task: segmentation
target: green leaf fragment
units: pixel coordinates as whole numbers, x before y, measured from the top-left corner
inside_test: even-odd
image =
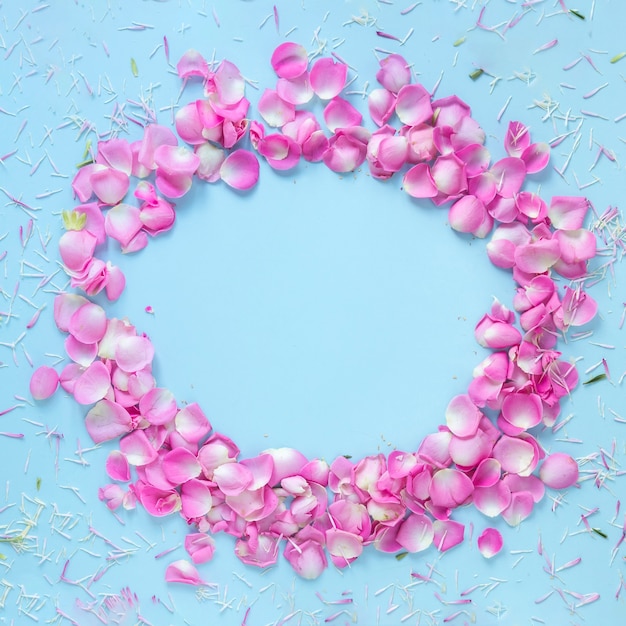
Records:
[[[469,77],[473,80],[477,80],[484,72],[485,71],[479,68],[469,74]]]
[[[571,13],[577,17],[582,20],[585,20],[585,16],[578,11],[573,9],[570,9],[570,13]]]
[[[592,528],[593,531],[600,536],[606,539],[608,538],[608,535],[599,529],[596,528]]]
[[[136,62],[134,58],[131,58],[131,70],[133,74],[134,77],[138,77],[138,67]]]
[[[584,382],[583,381],[583,385],[586,385],[593,384],[602,380],[606,379],[607,377],[605,373],[602,373],[595,376]]]
[[[403,560],[408,554],[408,552],[404,551],[406,552],[402,552],[395,555],[396,560],[399,561]]]
[[[622,52],[614,56],[610,59],[610,63],[614,64],[615,63],[616,63],[626,56],[626,52]]]
[[[36,487],[37,491],[40,491],[41,486],[42,482],[42,478],[41,477],[37,477],[36,482]],[[86,217],[85,215],[84,217]]]
[[[64,210],[62,213],[62,217],[65,229],[78,231],[83,229],[86,223],[87,215],[84,213],[80,213],[74,210],[70,211]],[[37,478],[38,482],[37,489],[39,489],[41,479]]]
[[[461,45],[466,41],[466,37],[463,36],[455,41],[453,44],[454,47],[457,47]]]

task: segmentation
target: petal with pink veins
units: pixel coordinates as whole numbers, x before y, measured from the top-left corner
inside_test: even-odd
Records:
[[[403,86],[398,93],[395,105],[395,111],[398,118],[402,123],[411,126],[418,125],[432,119],[433,113],[430,94],[422,85],[416,84],[412,84]]]
[[[144,430],[136,430],[121,438],[119,442],[120,449],[127,457],[129,464],[136,466],[142,466],[147,465],[157,459],[157,452],[148,438]]]
[[[395,54],[391,54],[380,61],[380,68],[376,74],[376,78],[381,85],[393,93],[398,93],[402,87],[409,84],[411,80],[411,69],[406,60],[401,55]]]
[[[29,389],[33,399],[39,401],[44,400],[52,396],[58,387],[59,383],[59,376],[54,368],[47,366],[41,366],[33,372],[30,380]]]
[[[130,373],[138,371],[143,369],[152,362],[154,355],[154,348],[148,337],[136,336],[123,336],[119,338],[115,347],[115,359],[118,365],[125,371]]]
[[[166,424],[173,420],[177,412],[176,400],[173,393],[168,388],[152,388],[139,400],[139,409],[143,418],[154,425],[161,425]]]
[[[428,548],[433,543],[434,535],[433,525],[430,519],[423,515],[415,514],[411,514],[401,523],[396,536],[396,541],[409,552],[414,553],[422,551]]]
[[[90,180],[94,193],[102,203],[112,206],[118,204],[124,197],[129,189],[130,181],[128,174],[121,171],[106,167],[106,168],[95,171],[90,175]]]
[[[550,455],[543,461],[539,471],[539,476],[545,485],[553,489],[565,489],[574,485],[578,481],[579,473],[578,465],[572,457],[564,453],[557,452]]]
[[[427,163],[418,163],[406,172],[403,179],[403,189],[411,196],[417,198],[431,198],[436,196],[438,192],[435,182],[433,179],[430,168]]]
[[[219,170],[221,179],[231,187],[243,191],[250,189],[258,182],[259,174],[259,163],[255,155],[251,152],[243,149],[239,149],[234,151],[226,157]]]
[[[274,51],[271,57],[271,64],[276,74],[281,78],[293,79],[301,75],[308,69],[308,55],[306,50],[302,45],[291,42],[285,42],[277,47]]]
[[[340,128],[344,128],[361,125],[362,115],[356,108],[347,101],[339,97],[335,97],[324,107],[323,116],[327,127],[333,132]]]
[[[339,95],[346,83],[347,73],[348,69],[347,65],[328,57],[319,58],[313,65],[310,74],[310,80],[313,90],[317,96],[323,100],[330,100]]]
[[[464,525],[451,519],[446,520],[437,520],[433,522],[434,536],[433,542],[437,549],[443,552],[449,550],[462,542],[464,538]]]
[[[481,555],[486,558],[491,558],[500,552],[503,546],[503,541],[502,536],[498,530],[494,528],[486,528],[478,538],[477,543]]]
[[[295,109],[294,105],[282,99],[276,91],[266,88],[258,103],[258,110],[261,115],[267,124],[272,127],[282,127],[285,123],[295,120]]]
[[[185,448],[178,447],[165,454],[162,462],[163,472],[167,480],[174,485],[179,485],[199,476],[201,472],[201,465],[194,454]]]
[[[583,227],[585,218],[590,206],[589,202],[585,197],[556,196],[552,198],[551,203],[548,209],[548,216],[554,229],[571,230],[576,230]]]
[[[532,444],[520,438],[503,435],[494,446],[493,451],[493,457],[499,461],[504,472],[516,474],[520,474],[524,472],[532,465],[535,454],[535,450]]]
[[[185,536],[184,545],[185,549],[195,564],[205,563],[212,560],[215,549],[215,544],[212,537],[205,533],[191,533]],[[184,510],[184,497],[183,499],[183,512]]]
[[[107,399],[103,399],[95,404],[88,412],[85,419],[85,425],[88,432],[94,442],[99,443],[117,438],[131,430],[132,422],[130,415],[127,410],[118,404]]]
[[[86,369],[76,381],[73,394],[76,401],[80,404],[86,405],[95,403],[105,398],[111,389],[111,383],[109,370],[102,361],[95,361],[86,368]]]
[[[125,455],[119,450],[112,450],[108,456],[105,465],[106,473],[111,479],[123,482],[129,481],[131,477],[129,464]]]

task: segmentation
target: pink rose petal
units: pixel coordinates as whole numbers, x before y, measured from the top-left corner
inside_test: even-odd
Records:
[[[277,75],[281,78],[292,79],[301,75],[307,70],[308,64],[308,57],[306,49],[302,45],[291,42],[285,42],[277,47],[274,51],[271,57],[271,64]]]
[[[95,361],[84,371],[76,381],[74,388],[74,397],[77,402],[84,405],[96,403],[106,397],[111,388],[111,382],[109,370],[102,361]]]
[[[225,159],[220,168],[220,176],[225,183],[236,189],[244,191],[250,189],[257,183],[259,176],[259,163],[255,155],[247,150],[240,149],[234,151]]]
[[[46,366],[41,366],[32,373],[29,388],[32,398],[39,401],[44,400],[52,396],[55,392],[59,383],[59,375],[53,368]]]
[[[494,528],[487,528],[482,532],[477,541],[479,550],[482,556],[486,558],[491,558],[500,552],[503,546],[503,541],[502,536],[499,531]]]
[[[539,476],[545,485],[554,489],[565,489],[577,483],[579,474],[578,465],[572,457],[564,453],[557,452],[550,455],[543,461],[539,471]]]
[[[330,100],[339,95],[345,85],[348,68],[344,63],[337,62],[333,59],[328,57],[324,57],[317,60],[311,68],[310,77],[311,86],[316,95],[323,100]]]
[[[90,409],[85,418],[85,425],[88,432],[94,442],[99,443],[117,438],[130,431],[132,424],[131,418],[127,410],[118,404],[107,399],[103,399]]]
[[[192,564],[182,558],[172,563],[166,568],[165,579],[168,582],[173,582],[193,585],[198,586],[207,584],[200,576],[198,571]]]

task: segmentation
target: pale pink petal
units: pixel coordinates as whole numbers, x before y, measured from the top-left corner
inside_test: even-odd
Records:
[[[142,417],[154,425],[163,425],[173,420],[177,412],[176,400],[173,393],[169,389],[163,388],[153,388],[141,397],[139,404],[139,409]]]
[[[196,102],[191,102],[178,109],[175,116],[175,124],[176,130],[181,139],[187,143],[193,145],[201,144],[206,141],[202,134],[203,124],[199,114]]]
[[[543,409],[541,399],[537,394],[531,393],[511,393],[506,396],[503,402],[501,413],[504,419],[515,427],[526,430],[535,426],[540,423],[542,419]]]
[[[338,567],[345,567],[362,553],[363,549],[363,542],[361,537],[342,530],[330,529],[325,532],[327,549],[334,563]]]
[[[464,503],[474,490],[472,482],[468,476],[459,470],[450,468],[437,470],[434,474],[429,489],[429,494],[434,505],[446,508],[453,508]]]
[[[91,185],[95,194],[101,202],[107,205],[114,205],[120,202],[124,197],[129,189],[130,181],[128,174],[124,172],[107,167],[103,169],[93,172],[90,178]]]
[[[534,502],[532,495],[528,492],[513,492],[510,505],[503,511],[502,516],[505,521],[511,526],[517,526],[532,513]]]
[[[403,179],[403,189],[411,196],[417,198],[431,198],[437,195],[438,191],[434,180],[431,174],[430,167],[425,163],[418,163],[406,172]]]
[[[475,434],[481,419],[482,414],[473,403],[468,395],[462,394],[454,397],[449,403],[445,413],[446,423],[451,432],[459,437],[469,437]]]
[[[458,232],[468,233],[472,233],[480,227],[487,214],[484,204],[476,197],[472,195],[465,195],[450,207],[448,218],[451,227]]]
[[[510,121],[508,127],[507,132],[505,136],[504,145],[506,151],[509,156],[516,157],[520,157],[524,151],[530,144],[530,134],[528,131],[528,127],[517,121]]]
[[[152,362],[154,355],[154,347],[148,338],[140,336],[123,336],[119,338],[115,347],[115,359],[118,365],[125,371],[130,373],[138,371],[143,369]]]
[[[433,542],[437,549],[443,552],[448,550],[462,542],[464,538],[464,525],[453,520],[436,520],[433,522],[434,536]]]
[[[162,170],[157,170],[155,181],[157,187],[161,193],[169,198],[179,198],[183,196],[191,189],[193,182],[192,175],[181,173],[170,174]]]
[[[151,374],[148,366],[145,370],[141,370],[128,376],[128,392],[133,399],[137,402],[149,391],[157,386],[154,378]]]
[[[535,450],[532,444],[522,439],[503,435],[495,445],[493,449],[493,458],[497,459],[500,463],[503,471],[516,474],[520,474],[526,471],[532,465],[535,454]]]
[[[490,162],[490,154],[487,148],[480,144],[471,144],[461,149],[456,151],[456,155],[465,163],[467,178],[475,177],[487,170]]]
[[[330,144],[328,139],[322,130],[316,130],[302,143],[302,155],[307,161],[314,162],[318,162],[322,160],[327,152]]]
[[[72,272],[82,272],[87,266],[93,257],[97,241],[96,236],[85,230],[77,231],[71,230],[64,232],[59,241],[59,251],[64,265]]]
[[[80,404],[93,404],[106,397],[111,387],[110,374],[108,369],[102,361],[95,361],[87,367],[80,377],[76,380],[73,393],[76,401]]]
[[[198,476],[201,472],[201,465],[194,454],[185,448],[178,447],[164,454],[162,464],[163,472],[167,480],[174,485],[179,485]]]
[[[473,475],[472,480],[476,488],[481,487],[491,487],[497,483],[501,476],[501,465],[496,459],[490,458],[486,458],[481,461]]]
[[[543,220],[547,217],[547,205],[543,199],[537,194],[529,192],[520,192],[515,199],[516,205],[521,214],[528,216],[534,223]]]
[[[526,166],[526,173],[533,174],[543,170],[547,165],[550,158],[550,146],[546,143],[534,143],[527,147],[523,152],[520,157]]]
[[[430,519],[423,515],[415,514],[411,514],[401,524],[397,533],[396,538],[397,543],[408,551],[413,553],[422,551],[428,548],[433,543],[434,535],[433,525]]]
[[[156,165],[154,155],[157,148],[162,145],[177,146],[178,142],[175,134],[167,127],[156,124],[151,124],[146,126],[137,157],[140,164],[149,170],[156,170]]]
[[[130,467],[126,457],[120,450],[112,450],[109,454],[106,461],[105,466],[107,474],[111,479],[124,482],[129,481],[131,477],[130,472]]]
[[[308,57],[306,49],[302,45],[291,42],[285,42],[277,47],[274,51],[271,57],[271,64],[276,74],[281,78],[291,79],[300,76],[307,70],[308,64]]]
[[[168,230],[172,227],[175,221],[175,212],[172,204],[165,199],[159,198],[153,203],[144,203],[140,209],[139,218],[145,231],[147,231],[150,235],[155,236]],[[200,172],[200,168],[202,168],[202,161],[197,173],[200,178],[204,178]]]
[[[539,471],[539,476],[545,485],[553,489],[565,489],[575,484],[578,480],[579,472],[577,463],[572,457],[564,453],[557,452],[550,455],[543,461]]]
[[[251,152],[243,149],[239,149],[234,151],[225,159],[220,168],[220,176],[225,183],[234,188],[240,190],[247,190],[251,188],[257,183],[259,176],[259,163],[255,155]]]
[[[496,181],[496,187],[498,195],[507,198],[513,198],[520,190],[526,175],[526,166],[524,162],[521,158],[511,157],[507,157],[494,164],[490,171]]]
[[[370,137],[367,130],[359,126],[352,126],[347,128],[337,129],[337,133],[333,135],[328,143],[328,148],[323,154],[323,160],[325,165],[334,172],[341,173],[353,171],[365,161],[367,153],[367,144]]]
[[[190,403],[177,412],[174,423],[177,431],[190,443],[197,443],[211,431],[211,425],[205,414],[197,403]]]
[[[94,442],[99,443],[116,438],[130,431],[132,424],[131,418],[127,410],[118,404],[107,399],[103,399],[90,409],[85,418],[85,425],[88,432]]]
[[[80,168],[74,177],[72,183],[72,189],[81,202],[87,202],[91,197],[93,193],[93,189],[91,180],[92,174],[100,171],[104,171],[108,169],[105,165],[95,163],[91,163]]]
[[[444,126],[457,127],[464,118],[470,117],[471,113],[470,107],[462,100],[458,96],[454,95],[439,99],[433,102],[433,110],[436,115],[436,123],[440,126]]]
[[[76,310],[89,302],[89,300],[83,296],[71,293],[63,293],[56,296],[54,300],[54,319],[58,329],[64,332],[69,332],[69,324],[72,317]]]
[[[168,582],[174,582],[199,586],[207,584],[200,576],[195,566],[185,560],[181,559],[172,563],[166,568],[165,579]]]
[[[235,461],[239,453],[239,448],[235,445],[233,441],[221,434],[214,434],[203,444],[198,453],[198,459],[202,465],[208,478],[212,478],[213,472],[215,468],[223,464]]]
[[[68,363],[61,372],[59,376],[59,384],[68,394],[73,394],[75,383],[84,370],[84,367],[77,363]]]
[[[148,438],[144,430],[136,430],[120,439],[119,443],[120,449],[126,456],[130,465],[141,466],[147,465],[157,459],[157,452]]]
[[[479,550],[482,556],[486,558],[491,558],[500,552],[503,546],[503,541],[502,536],[499,531],[494,528],[486,528],[478,538],[477,542]]]
[[[408,476],[411,471],[417,464],[417,459],[415,455],[416,454],[403,452],[398,450],[393,450],[388,457],[388,471],[391,478],[402,478]]]
[[[323,545],[320,541],[306,540],[301,543],[287,541],[284,550],[284,557],[291,565],[298,575],[307,580],[311,580],[319,577],[328,566],[328,564]],[[322,535],[322,542],[325,540]]]
[[[248,488],[252,490],[256,490],[269,484],[274,471],[274,460],[272,456],[268,454],[260,454],[258,456],[242,460],[241,464],[250,470],[252,477],[252,481]],[[328,471],[328,466],[325,464],[326,472]],[[299,476],[297,478],[303,478]]]
[[[395,106],[395,111],[400,121],[404,124],[411,126],[418,125],[432,119],[433,112],[432,108],[430,95],[426,89],[421,85],[417,84],[403,86],[398,93]]]
[[[490,315],[485,315],[478,323],[475,329],[475,336],[477,341],[481,346],[493,349],[500,349],[518,345],[522,339],[521,333],[511,324],[498,321],[494,321]]]
[[[339,97],[335,97],[324,107],[323,116],[327,127],[333,132],[340,128],[344,128],[361,125],[362,115],[354,106],[347,101]]]
[[[215,546],[213,538],[205,533],[191,533],[185,536],[184,545],[186,550],[195,564],[204,563],[210,561],[213,557]],[[184,510],[184,497],[183,499],[183,512]]]
[[[562,323],[564,327],[584,325],[593,319],[597,313],[598,307],[597,302],[587,293],[578,289],[574,290],[565,286],[565,294],[562,301]]]
[[[276,493],[268,486],[255,491],[247,490],[238,495],[231,496],[227,495],[225,499],[226,503],[239,515],[247,521],[258,521],[266,518],[275,511],[279,503]]]
[[[142,227],[142,222],[140,218],[140,212],[138,208],[130,205],[121,203],[113,207],[107,212],[105,220],[105,229],[108,236],[113,238],[120,242],[123,247],[127,247],[129,243]]]
[[[595,234],[588,230],[584,229],[578,229],[576,230],[557,230],[554,234],[554,238],[558,241],[560,249],[562,261],[569,264],[574,264],[591,259],[596,255],[597,243]]]
[[[504,483],[499,481],[490,486],[480,487],[475,488],[472,499],[475,507],[483,514],[489,517],[497,517],[511,504],[511,489]]]
[[[182,55],[176,67],[179,77],[185,80],[193,76],[197,76],[203,78],[207,78],[209,72],[207,63],[201,53],[191,48]]]
[[[124,254],[128,254],[135,253],[145,248],[148,243],[148,235],[144,230],[140,230],[125,245],[121,245],[121,252]],[[110,289],[110,280],[107,284],[107,294],[111,296],[109,299],[113,300],[117,299],[120,295],[113,295],[114,291]]]
[[[227,463],[215,468],[213,475],[213,479],[217,484],[222,493],[228,496],[236,496],[240,494],[251,486],[253,481],[253,476],[251,471],[245,466],[239,463]]]
[[[258,111],[269,126],[276,127],[282,127],[285,123],[295,120],[295,109],[294,105],[282,99],[275,90],[266,89],[260,99],[258,105]]]
[[[265,533],[260,533],[254,541],[241,539],[236,542],[235,549],[235,553],[240,560],[245,564],[263,568],[267,567],[276,563],[278,555],[279,541],[278,537]]]
[[[199,157],[194,152],[183,146],[159,145],[154,152],[154,161],[158,169],[163,171],[166,175],[183,175],[190,176],[194,174],[199,164]]]
[[[452,436],[450,432],[446,431],[441,431],[426,436],[421,443],[418,450],[418,454],[420,458],[436,467],[442,468],[447,467],[452,462],[449,453],[449,446]]]
[[[119,171],[123,172],[130,177],[132,169],[132,153],[129,142],[124,139],[110,139],[110,140],[98,142],[97,149],[96,163],[102,164]]]
[[[560,256],[560,247],[557,239],[542,239],[534,242],[518,246],[515,251],[514,257],[516,266],[523,272],[534,274],[541,274],[545,272],[556,263]]]
[[[368,107],[369,113],[372,119],[378,126],[382,126],[387,123],[394,113],[396,98],[394,94],[386,89],[376,89],[371,91],[368,97]]]
[[[525,492],[530,494],[534,503],[540,502],[543,498],[545,494],[545,485],[540,479],[540,478],[534,475],[524,476],[519,476],[515,474],[508,474],[501,479],[505,485],[510,489],[511,493]]]
[[[122,293],[125,287],[125,277],[120,267],[114,266],[107,262],[107,282],[105,286],[105,291],[108,301],[114,301],[118,299]]]
[[[205,142],[195,147],[195,151],[200,160],[196,173],[199,178],[208,182],[215,182],[220,179],[220,169],[226,157],[226,153],[223,149],[208,142]]]
[[[411,79],[411,70],[408,64],[404,58],[397,54],[391,54],[380,61],[380,70],[376,73],[376,78],[381,85],[391,92],[398,93],[402,87],[410,83]]]
[[[323,100],[330,100],[339,94],[345,86],[348,68],[344,63],[338,62],[329,57],[324,57],[317,60],[311,68],[310,77],[311,85],[316,95]]]
[[[590,206],[589,201],[584,197],[556,196],[552,198],[550,206],[548,209],[548,216],[554,229],[571,230],[576,230],[583,227],[585,218]]]
[[[221,103],[228,106],[236,105],[244,98],[245,86],[245,82],[237,66],[228,60],[224,59],[220,64],[213,76],[213,80],[217,94]]]
[[[34,400],[44,400],[52,396],[55,392],[59,384],[59,375],[53,368],[46,366],[41,366],[33,372],[30,380],[29,389]]]
[[[305,456],[296,449],[284,447],[282,448],[274,448],[265,450],[263,453],[272,457],[274,465],[274,467],[269,484],[271,486],[278,484],[282,479],[286,477],[300,474],[303,467],[307,464],[307,460]]]
[[[493,442],[489,435],[479,429],[471,436],[462,438],[452,435],[449,446],[449,454],[453,462],[461,469],[469,470],[473,468],[490,455],[493,446]]]
[[[404,136],[396,136],[383,137],[378,146],[377,158],[382,168],[389,172],[396,172],[400,170],[406,162],[408,154],[408,141]]]
[[[258,145],[258,151],[265,157],[272,168],[283,171],[294,167],[298,164],[301,153],[301,149],[298,143],[289,137],[281,134],[269,134],[260,141]]]
[[[280,78],[277,82],[276,87],[276,91],[279,97],[284,101],[293,105],[302,105],[307,103],[312,99],[314,92],[310,82],[308,74],[306,72],[299,77],[291,79]]]

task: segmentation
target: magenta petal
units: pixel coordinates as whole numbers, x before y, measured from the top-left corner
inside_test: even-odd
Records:
[[[454,508],[459,505],[464,503],[474,490],[474,486],[467,475],[455,469],[448,468],[436,471],[433,475],[429,490],[429,494],[434,505],[446,508]]]
[[[190,533],[185,538],[184,545],[186,550],[195,564],[204,563],[210,561],[213,557],[215,546],[213,538],[205,533]],[[183,511],[184,509],[184,498],[183,500]]]
[[[539,396],[533,393],[511,393],[506,396],[503,402],[501,412],[504,419],[515,427],[526,430],[535,426],[541,422],[543,413],[543,409],[541,400]]]
[[[225,159],[220,168],[220,176],[225,183],[234,188],[240,190],[247,190],[253,187],[257,183],[259,176],[259,163],[255,155],[249,151],[241,149],[234,151]]]
[[[111,383],[109,370],[102,361],[96,361],[87,367],[87,368],[76,381],[74,388],[74,398],[80,404],[92,404],[104,398],[108,393],[111,388]]]
[[[245,82],[237,66],[231,62],[225,59],[220,64],[213,77],[214,84],[220,101],[223,105],[230,106],[234,106],[241,102],[244,97],[245,87]]]
[[[328,128],[333,132],[340,128],[344,128],[361,125],[362,115],[354,106],[347,101],[339,97],[335,97],[328,103],[324,109],[323,114],[324,119]]]
[[[403,179],[403,187],[406,192],[413,197],[418,198],[431,198],[436,196],[438,192],[437,188],[429,167],[426,163],[419,163],[407,171]]]
[[[107,205],[114,205],[120,202],[124,197],[129,189],[130,181],[128,174],[124,172],[106,167],[91,174],[90,180],[93,190],[100,201]]]
[[[515,474],[521,474],[527,471],[533,462],[535,451],[531,443],[519,438],[503,435],[493,448],[493,458],[497,459],[500,463],[503,471]]]
[[[308,57],[306,49],[302,45],[291,42],[285,42],[277,47],[274,51],[271,57],[271,64],[277,75],[281,78],[292,79],[301,75],[307,70],[308,64]]]
[[[88,432],[94,442],[99,443],[116,438],[130,431],[132,424],[131,418],[127,410],[118,404],[105,399],[103,399],[96,404],[87,414],[85,420],[85,425]]]
[[[345,86],[348,68],[344,63],[336,62],[331,58],[325,57],[317,60],[311,69],[310,76],[311,85],[316,95],[323,100],[330,100],[338,95]]]
[[[162,464],[163,472],[167,480],[174,485],[179,485],[200,475],[202,468],[195,455],[185,448],[179,447],[166,453],[163,459]]]
[[[550,157],[550,146],[546,143],[534,143],[526,148],[521,155],[521,158],[524,162],[526,166],[526,172],[530,174],[536,173],[544,169],[548,164]]]
[[[179,560],[168,565],[165,575],[165,580],[168,582],[173,582],[193,585],[198,586],[207,584],[200,576],[198,571],[192,564],[185,560]]]
[[[475,488],[480,487],[490,487],[497,483],[501,476],[501,465],[496,459],[490,458],[484,458],[477,467],[472,478]]]
[[[107,474],[111,479],[119,481],[126,482],[130,480],[130,467],[126,457],[120,450],[112,450],[109,454],[106,461],[105,466]]]
[[[494,528],[487,528],[481,534],[478,539],[477,542],[479,550],[482,556],[486,558],[491,558],[501,551],[503,544],[502,536],[499,531]]]
[[[126,456],[130,465],[141,466],[147,465],[157,459],[157,452],[143,430],[136,430],[120,439],[119,443],[120,449]]]
[[[70,319],[67,331],[82,343],[96,343],[102,339],[106,331],[107,323],[107,319],[106,314],[103,308],[92,302],[88,302],[79,308]]]
[[[91,197],[93,193],[93,189],[91,181],[92,174],[99,171],[103,171],[109,169],[104,165],[95,163],[91,163],[80,168],[74,177],[72,183],[72,187],[74,192],[81,202],[87,202]]]
[[[432,108],[430,95],[426,89],[421,85],[417,84],[412,84],[403,86],[398,93],[395,106],[395,111],[400,121],[404,124],[411,126],[418,125],[432,119],[433,112]]]
[[[419,552],[428,548],[433,543],[434,535],[433,524],[425,515],[411,514],[407,519],[402,522],[396,536],[396,541],[404,548],[412,553]]]
[[[173,420],[176,414],[177,410],[176,400],[173,393],[169,389],[163,388],[152,388],[140,399],[139,408],[142,417],[154,425],[163,425]]]
[[[533,274],[541,274],[545,272],[556,263],[560,256],[560,246],[556,239],[543,239],[517,247],[514,257],[516,266],[523,272]]]
[[[181,139],[187,143],[194,145],[202,144],[205,140],[202,133],[203,125],[198,112],[198,107],[196,102],[191,102],[182,107],[176,112],[175,119],[175,124],[176,130]]]
[[[129,142],[124,139],[110,139],[110,140],[98,142],[97,151],[96,162],[125,173],[130,176],[132,168],[132,153]]]
[[[545,485],[554,489],[565,489],[575,484],[578,480],[579,472],[577,463],[572,457],[566,454],[557,452],[550,455],[543,461],[539,471],[539,476]]]
[[[380,70],[376,73],[376,78],[380,84],[392,93],[398,93],[402,87],[410,83],[411,79],[411,70],[406,60],[401,56],[397,54],[391,54],[380,61]]]
[[[520,157],[524,151],[530,144],[530,134],[528,131],[528,127],[517,121],[511,121],[508,126],[507,132],[505,136],[504,145],[506,152],[513,157]]]
[[[448,217],[450,225],[455,231],[466,233],[472,233],[480,227],[487,214],[484,204],[477,198],[471,195],[465,195],[450,207]]]
[[[71,293],[64,293],[56,296],[54,300],[54,318],[57,328],[63,332],[69,332],[69,322],[76,310],[89,302],[84,296]]]
[[[473,493],[473,501],[475,508],[485,515],[492,518],[500,515],[511,503],[511,489],[504,483],[499,481],[492,485],[484,487],[476,487]]]
[[[437,520],[433,523],[434,535],[434,544],[441,552],[446,551],[459,544],[464,540],[464,525],[453,520],[447,519],[449,520]]]
[[[53,395],[57,388],[59,383],[59,375],[53,368],[46,366],[41,366],[33,372],[30,381],[29,390],[34,400],[44,400]]]
[[[597,312],[598,308],[597,302],[587,293],[578,289],[574,290],[566,286],[564,296],[562,302],[562,321],[565,328],[572,326],[580,326],[586,324],[594,318]]]
[[[179,77],[185,80],[193,76],[204,78],[207,78],[209,72],[208,69],[208,65],[201,53],[193,49],[190,49],[183,54],[176,67]]]
[[[511,157],[507,157],[494,164],[490,171],[497,182],[497,193],[504,198],[512,198],[519,192],[526,176],[526,166],[524,162],[521,158]]]

